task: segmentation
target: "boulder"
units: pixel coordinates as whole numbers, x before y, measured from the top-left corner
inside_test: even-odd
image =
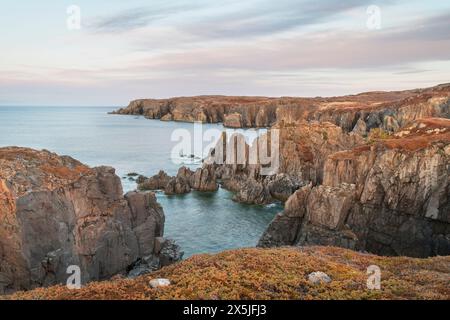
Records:
[[[188,193],[192,190],[189,184],[189,180],[185,178],[179,177],[172,177],[164,188],[165,195],[169,195],[182,194]]]
[[[319,271],[315,272],[313,272],[308,275],[308,280],[311,284],[315,285],[322,284],[330,283],[331,281],[331,279],[326,273]]]
[[[239,188],[238,192],[233,196],[233,200],[241,203],[252,204],[266,204],[274,201],[271,196],[269,191],[265,185],[262,181],[258,181],[254,179],[248,179],[248,180],[241,182]]]
[[[292,176],[282,173],[276,175],[267,183],[267,187],[270,194],[273,198],[278,200],[284,202],[303,184]]]
[[[158,279],[154,279],[150,280],[149,284],[151,288],[153,288],[166,287],[170,285],[171,285],[171,283],[169,279],[161,278],[156,278]]]
[[[171,177],[167,175],[164,171],[160,170],[159,173],[147,179],[140,183],[138,183],[138,189],[142,191],[149,190],[164,190],[169,181]]]
[[[155,243],[153,252],[152,254],[139,259],[132,266],[128,268],[127,278],[134,278],[146,274],[150,273],[164,267],[182,260],[184,253],[176,243],[174,240],[161,237],[156,237],[154,243]]]

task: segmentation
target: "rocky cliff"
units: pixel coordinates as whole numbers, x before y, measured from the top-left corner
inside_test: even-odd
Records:
[[[56,155],[47,151],[39,151],[23,148],[9,147],[0,149],[0,293],[62,283],[68,278],[67,269],[70,265],[80,266],[82,282],[108,278],[120,272],[126,272],[136,261],[153,256],[156,240],[163,235],[164,223],[164,214],[153,193],[133,192],[123,195],[120,179],[116,176],[113,168],[107,167],[90,168],[69,157]]]
[[[346,132],[340,127],[328,122],[311,121],[289,126],[281,124],[274,125],[267,133],[257,137],[250,146],[241,134],[235,134],[228,136],[224,133],[222,137],[206,162],[213,162],[204,166],[214,170],[215,176],[220,182],[223,187],[236,193],[233,199],[239,202],[251,204],[265,204],[277,201],[285,202],[295,190],[309,183],[320,184],[323,179],[323,168],[327,155],[363,144],[365,140],[358,134]],[[277,140],[278,146],[272,150],[272,139],[275,135],[275,130],[278,136]],[[265,166],[273,166],[273,173],[262,172]]]
[[[246,140],[240,135],[222,138],[202,167],[202,184],[217,187],[217,181],[225,188],[235,192],[233,200],[250,204],[265,204],[277,201],[285,202],[285,211],[276,217],[260,240],[259,246],[315,244],[335,245],[387,255],[425,256],[449,253],[449,204],[448,123],[450,115],[450,83],[429,88],[392,92],[372,92],[349,96],[326,98],[280,98],[211,96],[160,100],[136,100],[118,114],[141,114],[151,118],[182,121],[223,122],[226,127],[251,127],[270,126],[269,131],[251,144],[241,142]],[[183,170],[169,180],[156,176],[146,181],[150,186],[163,184],[167,194],[190,192],[192,188],[192,174]],[[259,158],[261,146],[272,145],[272,135],[276,130],[279,135],[276,170],[268,174]],[[235,148],[230,154],[217,152]],[[236,161],[239,154],[244,156],[244,161]],[[256,162],[249,159],[256,153]]]
[[[164,121],[175,121],[192,122],[197,121],[207,123],[217,123],[222,122],[225,126],[238,128],[243,127],[263,127],[272,125],[276,119],[277,100],[272,98],[258,97],[237,97],[215,96],[200,96],[196,97],[186,97],[166,99],[141,99],[130,102],[129,106],[118,110],[113,113],[122,114],[142,115],[151,119],[160,119]]]
[[[227,127],[239,128],[244,127],[269,127],[276,123],[289,124],[314,120],[333,123],[348,132],[357,129],[363,132],[367,132],[372,128],[381,127],[391,132],[417,119],[427,117],[450,117],[450,84],[442,84],[431,88],[389,92],[371,92],[339,97],[323,98],[302,98],[284,97],[280,98],[252,97],[202,96],[165,99],[141,99],[130,102],[129,106],[118,110],[113,113],[124,114],[142,115],[151,119],[159,119],[169,121],[175,121],[216,123],[221,122]]]
[[[319,244],[334,245],[386,255],[405,255],[422,257],[433,255],[448,255],[450,251],[450,120],[432,118],[419,120],[389,136],[374,140],[346,151],[337,152],[328,156],[323,168],[323,183],[316,186],[309,184],[299,189],[287,200],[284,211],[276,216],[259,242],[259,246]]]

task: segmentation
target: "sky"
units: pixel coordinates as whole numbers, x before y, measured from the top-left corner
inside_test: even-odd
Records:
[[[340,0],[319,1],[315,0],[173,0],[94,0],[42,0],[38,1],[2,0],[0,4],[0,105],[97,106],[125,106],[133,99],[217,94],[224,95],[289,96],[331,96],[378,90],[397,90],[431,86],[450,81],[450,1]]]

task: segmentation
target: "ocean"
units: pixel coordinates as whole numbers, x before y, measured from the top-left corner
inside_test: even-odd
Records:
[[[90,166],[108,165],[115,168],[117,175],[121,177],[124,191],[135,190],[136,184],[125,175],[131,172],[152,176],[162,169],[171,175],[175,175],[179,167],[184,165],[194,169],[201,165],[200,158],[205,155],[207,150],[196,149],[195,144],[203,139],[194,133],[194,124],[177,122],[167,122],[146,119],[140,116],[111,115],[107,113],[116,107],[14,107],[0,106],[0,147],[9,146],[18,146],[45,149],[63,155],[68,155]],[[211,253],[235,248],[255,246],[260,236],[276,213],[282,210],[282,206],[278,204],[265,206],[239,204],[231,200],[232,193],[221,188],[216,192],[204,193],[195,191],[184,195],[168,196],[158,192],[157,197],[166,214],[165,237],[175,239],[185,253],[185,257],[200,253]],[[191,135],[191,152],[185,149],[174,157],[174,148],[180,145],[180,140],[174,140],[173,134],[179,132]],[[225,130],[221,124],[203,124],[202,128],[203,132]],[[191,160],[190,154],[195,155]]]

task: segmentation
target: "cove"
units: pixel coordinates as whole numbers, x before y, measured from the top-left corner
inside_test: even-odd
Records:
[[[38,149],[45,149],[70,156],[91,166],[109,165],[115,168],[117,174],[122,180],[124,192],[135,189],[136,183],[126,177],[126,173],[135,172],[150,176],[162,170],[174,176],[180,165],[172,162],[170,158],[172,148],[176,142],[170,141],[171,133],[177,129],[193,130],[193,123],[165,122],[157,120],[149,120],[139,116],[111,115],[107,113],[116,107],[0,107],[0,146],[20,146]],[[166,217],[165,236],[175,239],[185,253],[185,257],[198,253],[210,253],[235,248],[255,246],[260,236],[276,213],[282,210],[281,205],[260,206],[239,204],[231,200],[232,193],[220,188],[217,192],[205,193],[195,192],[179,196],[167,196],[161,193],[157,193],[158,200],[163,207]],[[223,129],[221,124],[204,124],[205,129],[212,128]],[[193,169],[200,165],[195,163],[184,164]]]

